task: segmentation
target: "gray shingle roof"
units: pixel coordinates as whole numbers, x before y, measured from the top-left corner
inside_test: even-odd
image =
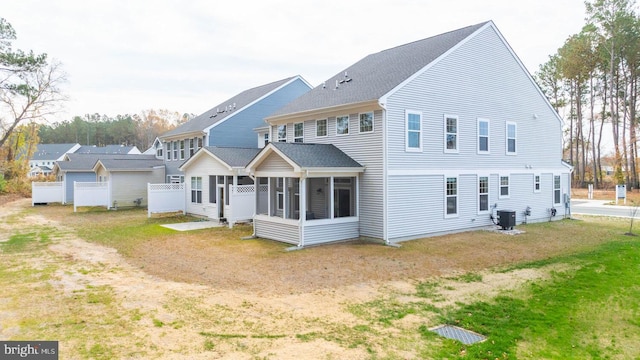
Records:
[[[379,99],[407,79],[443,54],[487,23],[485,22],[435,36],[371,54],[332,77],[325,82],[326,88],[320,85],[276,111],[270,117],[336,106],[375,100]],[[336,90],[336,81],[343,82],[339,84]]]
[[[74,153],[89,154],[127,154],[136,147],[135,146],[113,145],[108,145],[103,147],[89,146],[82,146]]]
[[[164,164],[163,160],[155,159],[155,156],[153,160],[143,159],[100,159],[100,161],[105,168],[109,171],[149,171],[156,167],[165,165]]]
[[[67,161],[58,161],[56,163],[61,171],[93,171],[93,168],[97,161],[103,159],[127,161],[132,160],[142,160],[147,162],[156,161],[155,155],[128,154],[124,155],[120,154],[83,154],[71,153],[66,156],[70,159]]]
[[[38,144],[36,150],[31,159],[32,160],[56,160],[66,153],[70,151],[73,147],[77,145],[76,143],[69,143],[67,144]]]
[[[332,144],[293,143],[274,142],[270,144],[280,151],[299,166],[305,168],[359,168],[364,167]]]
[[[161,139],[171,136],[203,130],[212,125],[223,120],[233,114],[238,110],[276,89],[296,77],[295,76],[246,90],[212,108],[204,113],[173,129],[161,135]]]
[[[222,147],[205,147],[205,149],[223,161],[227,164],[232,167],[245,167],[256,156],[260,149],[256,148],[244,148]]]

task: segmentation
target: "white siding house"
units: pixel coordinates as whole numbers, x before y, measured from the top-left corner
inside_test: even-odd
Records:
[[[299,179],[296,209],[308,209],[315,205],[312,198],[326,189],[329,212],[322,227],[308,227],[316,218],[288,218],[270,203],[269,212],[256,215],[254,224],[256,236],[288,242],[298,246],[342,240],[345,235],[381,239],[388,244],[416,238],[489,226],[499,210],[515,211],[517,223],[557,219],[568,212],[571,167],[562,162],[562,121],[493,23],[489,21],[382,51],[366,57],[285,106],[265,119],[270,127],[269,137],[272,143],[266,146],[247,169],[252,176],[269,178],[269,198],[277,202],[284,192],[283,204],[288,204],[286,185],[287,179]],[[331,144],[362,167],[363,172],[348,175],[353,178],[355,231],[344,230],[345,222],[335,214],[347,196],[340,182],[334,182],[335,168],[306,168],[325,180],[316,183],[312,176],[300,174],[286,152],[278,150],[276,142],[291,143],[288,153],[298,153],[295,147],[304,144]],[[298,159],[298,165],[309,159]]]
[[[258,148],[204,147],[197,152],[179,168],[184,173],[187,190],[186,213],[219,220],[225,219],[231,227],[237,221],[251,220],[255,212],[256,201],[254,180],[245,173],[245,166],[252,160],[259,150]]]

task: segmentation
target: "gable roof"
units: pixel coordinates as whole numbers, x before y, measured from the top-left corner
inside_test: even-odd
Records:
[[[82,146],[74,153],[91,154],[128,154],[132,152],[136,154],[140,153],[136,146],[114,145],[107,145],[103,147],[89,146]]]
[[[164,165],[164,161],[154,157],[154,160],[144,159],[99,159],[95,164],[93,168],[94,172],[100,165],[110,172],[115,171],[151,171],[156,168]]]
[[[325,84],[317,87],[299,97],[275,112],[267,118],[317,109],[324,109],[342,105],[360,103],[379,99],[416,73],[454,47],[489,22],[484,22],[479,24],[473,25],[371,54],[327,80]]]
[[[184,170],[184,168],[206,154],[222,162],[230,168],[244,168],[256,155],[261,149],[257,148],[222,147],[212,147],[208,146],[201,149],[179,167],[180,170]]]
[[[250,169],[256,167],[273,152],[282,157],[299,170],[310,169],[348,169],[352,170],[363,171],[364,167],[332,144],[296,143],[273,142],[264,147],[246,167]]]
[[[55,165],[60,171],[67,172],[88,172],[93,171],[94,166],[98,160],[102,159],[125,160],[133,160],[131,159],[149,161],[156,160],[155,155],[129,154],[124,155],[120,154],[86,154],[70,153],[66,155],[67,161],[57,161]]]
[[[30,160],[56,160],[62,156],[66,153],[72,152],[75,148],[81,146],[76,143],[66,143],[64,144],[38,144],[35,152]]]
[[[273,91],[297,78],[301,79],[300,75],[287,78],[246,90],[227,100],[215,106],[209,110],[181,125],[161,135],[162,139],[182,134],[186,134],[205,130],[210,127],[225,120],[252,103],[267,95]]]

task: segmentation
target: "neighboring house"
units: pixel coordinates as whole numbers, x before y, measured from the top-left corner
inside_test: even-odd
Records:
[[[29,175],[32,176],[43,175],[47,175],[51,173],[55,162],[63,160],[65,154],[73,153],[81,147],[79,143],[70,144],[38,144],[35,152],[29,162],[30,171]]]
[[[146,206],[148,201],[147,194],[147,184],[152,183],[162,183],[165,177],[165,168],[163,160],[155,159],[155,156],[143,155],[123,155],[116,158],[101,158],[92,166],[98,182],[104,182],[108,183],[109,192],[108,203],[110,207]],[[142,156],[148,157],[143,159],[137,158]]]
[[[302,246],[362,237],[380,239],[389,244],[411,239],[490,226],[498,210],[514,210],[517,221],[547,221],[555,214],[567,214],[571,167],[562,162],[562,121],[494,24],[489,21],[371,54],[267,117],[271,141],[247,167],[247,172],[259,183],[268,183],[267,206],[258,202],[253,235]]]
[[[136,146],[114,145],[107,145],[103,147],[91,146],[82,146],[74,153],[87,154],[120,154],[118,155],[127,154],[142,154]]]
[[[186,212],[191,214],[203,216],[214,219],[225,219],[231,225],[238,221],[251,220],[255,212],[255,206],[256,202],[254,181],[245,173],[245,166],[258,154],[259,148],[204,147],[188,160],[179,169],[185,173],[187,191]],[[263,192],[266,199],[266,187]]]
[[[184,173],[178,169],[180,165],[204,146],[256,147],[254,128],[264,126],[263,119],[292,100],[309,91],[311,87],[301,76],[294,76],[244,91],[183,124],[159,136],[162,145],[167,171],[167,177],[166,182],[184,182]]]
[[[74,203],[74,182],[98,182],[98,177],[94,171],[94,167],[99,159],[105,159],[113,160],[122,159],[130,159],[151,161],[155,161],[156,157],[152,155],[124,154],[126,155],[112,154],[103,154],[71,153],[65,155],[63,161],[57,161],[54,166],[53,172],[56,176],[57,181],[62,182],[64,191],[64,203]]]

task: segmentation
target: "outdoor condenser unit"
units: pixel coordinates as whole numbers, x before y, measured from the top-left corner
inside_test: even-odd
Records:
[[[501,226],[502,230],[513,229],[513,228],[516,224],[516,215],[515,211],[509,210],[500,210],[497,212],[498,218],[498,225]]]

